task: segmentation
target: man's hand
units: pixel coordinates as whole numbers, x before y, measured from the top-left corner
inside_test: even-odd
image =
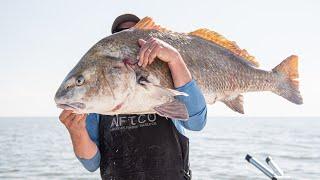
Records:
[[[97,153],[98,149],[96,145],[90,138],[88,132],[86,128],[86,114],[76,114],[69,110],[63,110],[59,117],[60,121],[65,125],[68,130],[70,134],[75,154],[79,157],[81,158],[90,159]]]
[[[168,64],[175,62],[173,61],[177,61],[181,60],[179,52],[173,47],[167,43],[159,39],[153,38],[151,38],[146,41],[140,38],[138,42],[141,47],[140,51],[137,58],[139,60],[138,65],[144,67],[144,68],[148,65],[149,65],[154,61],[156,57],[165,62],[170,63]]]
[[[60,121],[65,125],[68,130],[70,134],[75,134],[80,133],[84,131],[86,131],[86,114],[76,114],[74,113],[70,110],[63,110],[59,117]]]
[[[184,85],[192,80],[191,74],[188,69],[183,59],[178,51],[173,47],[167,43],[159,39],[155,38],[150,38],[150,39],[146,41],[142,39],[139,39],[138,42],[141,47],[137,59],[139,60],[138,65],[143,67],[144,68],[148,65],[149,65],[157,58],[165,62],[167,62],[170,69],[173,81],[175,87],[179,87]]]

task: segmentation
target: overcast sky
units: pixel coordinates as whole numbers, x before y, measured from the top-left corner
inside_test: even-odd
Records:
[[[262,69],[270,70],[288,56],[296,53],[300,58],[300,73],[301,91],[304,98],[304,104],[299,106],[291,103],[276,95],[268,92],[245,94],[244,99],[246,116],[320,116],[319,104],[320,100],[319,91],[320,40],[319,36],[320,30],[320,1],[304,0],[299,1],[291,0],[269,0],[261,1],[251,0],[233,1],[229,0],[209,1],[175,1],[171,0],[151,1],[126,0],[108,1],[101,1],[57,0],[53,1],[35,0],[22,1],[8,0],[1,0],[0,6],[0,116],[57,116],[60,111],[55,106],[53,99],[56,90],[65,76],[91,46],[102,38],[110,34],[110,28],[114,18],[120,14],[128,12],[134,13],[141,17],[150,16],[154,18],[157,23],[179,32],[188,32],[201,27],[205,27],[219,32],[237,43],[259,59]],[[230,110],[223,103],[217,103],[209,107],[209,116],[239,116]]]

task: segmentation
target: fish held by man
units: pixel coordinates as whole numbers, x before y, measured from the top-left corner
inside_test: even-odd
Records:
[[[188,113],[184,104],[174,98],[179,95],[188,95],[172,89],[174,88],[168,65],[161,61],[156,61],[144,69],[137,65],[137,55],[139,51],[138,39],[157,38],[169,44],[178,50],[195,80],[202,91],[208,105],[220,101],[236,112],[243,113],[243,93],[255,91],[270,91],[296,104],[303,104],[299,89],[298,72],[298,56],[291,55],[270,71],[258,69],[259,64],[256,59],[245,50],[241,49],[234,43],[216,32],[205,29],[200,29],[187,34],[173,32],[155,24],[151,18],[146,17],[130,29],[111,35],[101,40],[91,48],[65,78],[55,96],[55,101],[58,107],[71,110],[80,113],[96,113],[108,115],[123,114],[139,114],[154,113],[171,118],[180,119],[188,119]]]

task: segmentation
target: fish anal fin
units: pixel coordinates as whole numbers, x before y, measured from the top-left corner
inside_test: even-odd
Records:
[[[170,31],[166,29],[155,23],[152,18],[147,16],[148,17],[145,17],[138,22],[133,28],[138,29],[151,30],[149,29],[153,30],[157,30],[161,32],[168,32]]]
[[[258,67],[259,67],[259,63],[254,56],[251,56],[245,49],[241,49],[234,41],[231,41],[226,38],[220,34],[216,32],[205,28],[200,28],[202,29],[199,29],[189,33],[189,35],[191,35],[203,38],[204,39],[213,42],[218,45],[223,47],[229,50],[235,54],[241,57],[253,66]]]
[[[244,114],[243,101],[243,97],[241,94],[236,97],[232,99],[225,100],[221,101],[224,103],[230,108],[234,111],[238,112],[242,114]]]
[[[167,117],[173,119],[186,120],[190,117],[189,116],[186,106],[183,103],[176,99],[175,100],[167,103],[165,103],[159,106],[154,107],[154,110],[161,116]]]

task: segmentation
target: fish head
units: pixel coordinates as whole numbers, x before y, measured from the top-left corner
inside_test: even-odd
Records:
[[[121,46],[116,44],[114,39],[103,39],[95,45],[84,55],[80,61],[69,73],[66,77],[57,91],[55,97],[55,102],[59,108],[71,110],[78,113],[88,113],[111,114],[124,104],[127,99],[134,93],[135,86],[137,85],[136,80],[136,74],[133,68],[125,62],[126,56],[129,50],[126,46]]]

